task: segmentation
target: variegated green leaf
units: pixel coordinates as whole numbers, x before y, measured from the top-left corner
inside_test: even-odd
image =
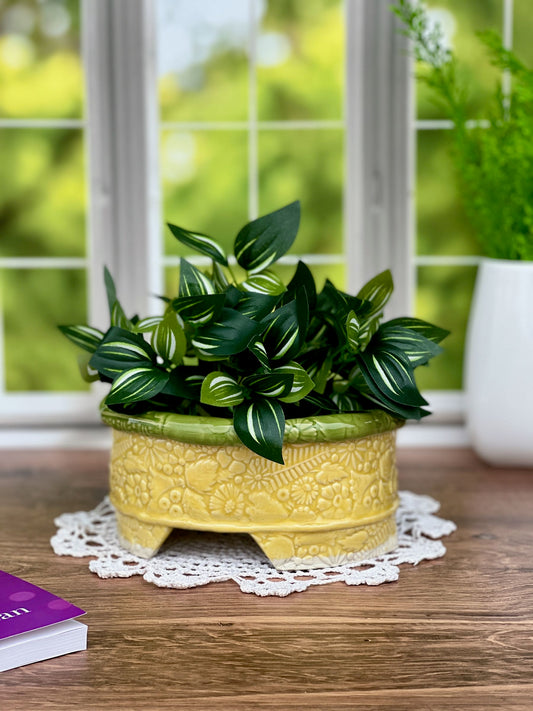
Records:
[[[276,368],[272,373],[280,373],[292,375],[293,381],[290,393],[280,398],[283,402],[291,403],[299,401],[307,395],[314,387],[314,382],[302,366],[292,361],[284,365]]]
[[[156,327],[162,320],[164,316],[155,316],[153,317],[148,317],[138,321],[134,326],[134,333],[145,333],[152,332]]]
[[[276,400],[265,398],[258,398],[253,401],[246,401],[235,407],[233,422],[236,433],[243,444],[257,454],[277,463],[283,464],[282,446],[285,428],[285,417],[282,407]]]
[[[289,361],[298,353],[304,342],[307,331],[309,314],[305,293],[302,289],[297,294],[295,299],[276,310],[261,321],[265,328],[262,339],[269,357],[273,360],[282,360]]]
[[[59,330],[73,343],[83,349],[91,353],[95,351],[99,344],[104,339],[104,334],[98,329],[83,325],[73,325],[69,326],[59,326]]]
[[[224,292],[227,288],[229,286],[229,282],[225,273],[221,266],[217,262],[213,260],[212,265],[212,282],[217,292]]]
[[[180,316],[184,322],[196,325],[201,325],[205,324],[219,316],[224,306],[225,298],[225,294],[213,294],[209,295],[187,296],[175,298],[172,302],[172,307]]]
[[[346,320],[346,337],[347,343],[351,351],[356,353],[364,350],[379,327],[379,317],[373,316],[364,318],[358,317],[354,311],[350,311]]]
[[[264,397],[273,398],[282,398],[291,392],[293,381],[293,374],[281,373],[279,371],[262,374],[256,374],[246,377],[242,384],[253,393]]]
[[[381,312],[392,294],[394,286],[390,270],[386,270],[377,275],[364,285],[357,295],[357,298],[372,304],[371,309],[364,315],[368,316]]]
[[[192,344],[202,356],[222,357],[234,355],[243,351],[262,329],[260,324],[232,309],[223,308],[218,319],[199,330],[192,340]]]
[[[104,280],[109,310],[110,316],[114,305],[117,300],[116,287],[112,276],[107,267],[104,267]]]
[[[271,264],[288,251],[293,243],[298,231],[300,216],[300,202],[296,201],[276,211],[261,217],[245,225],[237,235],[234,246],[234,253],[239,265],[251,274],[263,271]]]
[[[114,381],[106,400],[107,405],[125,404],[147,400],[157,395],[163,390],[169,379],[169,374],[163,370],[153,367],[146,367],[142,366],[123,371]]]
[[[367,349],[364,353],[360,353],[356,357],[367,384],[374,394],[382,394],[388,399],[401,404],[412,406],[427,405],[426,400],[420,395],[414,379],[413,370],[407,357],[403,352],[396,348],[389,346],[385,348],[379,348]]]
[[[117,327],[113,327],[107,333],[93,355],[89,363],[90,367],[108,377],[114,378],[123,371],[140,365],[149,367],[155,360],[156,355],[151,347],[141,336]]]
[[[175,237],[182,243],[200,253],[210,257],[216,262],[225,266],[228,264],[226,255],[223,249],[215,240],[208,236],[197,232],[193,232],[172,224],[167,223],[170,230]]]
[[[99,373],[95,370],[90,367],[89,364],[91,357],[90,353],[84,352],[86,353],[79,353],[77,359],[79,371],[82,378],[85,382],[90,383],[97,381],[99,378]]]
[[[358,393],[353,391],[348,391],[346,392],[335,392],[331,395],[331,399],[337,406],[340,412],[356,412],[361,410],[360,397]]]
[[[312,273],[305,263],[299,260],[294,274],[287,286],[286,292],[284,296],[284,301],[287,302],[293,298],[298,290],[303,289],[305,292],[308,304],[311,311],[316,307],[317,295],[315,281]]]
[[[349,312],[346,321],[346,332],[348,345],[352,351],[357,352],[360,350],[360,343],[361,321],[353,310]]]
[[[441,342],[450,332],[420,319],[408,317],[400,317],[387,322],[387,327],[393,327],[398,326],[406,328],[419,334],[437,344]]]
[[[196,267],[183,258],[180,259],[179,297],[185,297],[214,294],[215,292],[214,286],[207,276]]]
[[[162,390],[161,394],[171,396],[177,398],[183,398],[191,400],[199,400],[200,395],[201,383],[203,380],[203,376],[198,376],[200,380],[198,383],[197,376],[187,376],[187,367],[179,366],[170,372],[168,381]]]
[[[262,342],[257,340],[250,344],[248,348],[253,355],[257,358],[262,367],[266,368],[270,368],[270,362],[264,346]]]
[[[281,279],[273,271],[266,270],[252,275],[240,284],[245,291],[255,293],[273,295],[281,295],[286,289]]]
[[[134,327],[131,321],[127,318],[123,309],[119,301],[117,299],[112,306],[111,311],[111,316],[110,318],[111,326],[115,326],[123,329],[133,331]]]
[[[187,341],[185,333],[179,321],[177,314],[172,310],[168,310],[164,317],[156,326],[152,336],[152,345],[157,353],[165,360],[177,365],[181,363],[186,352],[187,348]]]
[[[408,358],[413,368],[426,364],[431,358],[439,354],[443,351],[442,347],[427,338],[417,331],[394,324],[388,323],[381,325],[378,331],[375,341],[381,347],[392,346],[401,350]]]
[[[235,380],[225,373],[220,371],[215,371],[208,374],[203,381],[201,391],[201,402],[207,405],[219,407],[230,407],[238,405],[244,400],[244,393],[242,388]]]
[[[267,294],[255,293],[244,293],[234,307],[240,313],[256,320],[261,320],[271,313],[280,300],[280,296]]]

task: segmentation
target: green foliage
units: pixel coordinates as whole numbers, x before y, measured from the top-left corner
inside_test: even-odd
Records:
[[[428,413],[414,380],[414,369],[442,351],[438,344],[448,332],[412,317],[381,323],[384,308],[393,290],[392,275],[386,270],[369,281],[356,296],[345,294],[328,281],[319,295],[311,272],[301,261],[286,287],[270,280],[267,272],[258,270],[279,258],[293,242],[299,221],[299,202],[247,224],[234,239],[237,257],[226,260],[214,239],[172,226],[177,239],[216,259],[212,272],[204,273],[183,259],[178,297],[168,302],[164,316],[128,320],[118,300],[113,280],[106,270],[105,279],[112,323],[106,334],[86,326],[61,326],[62,332],[78,346],[92,352],[83,372],[90,379],[96,370],[101,380],[112,383],[105,403],[116,410],[136,413],[153,410],[232,417],[236,432],[243,443],[259,455],[281,463],[285,419],[331,413],[359,411],[379,407],[397,417],[419,419]],[[234,279],[232,264],[238,259],[250,268],[240,283]],[[273,290],[249,291],[251,280],[267,273],[262,286],[273,283]]]
[[[399,5],[393,9],[405,26],[405,32],[413,42],[415,59],[429,70],[419,76],[430,88],[436,100],[443,107],[454,124],[452,132],[454,141],[453,156],[466,212],[475,230],[482,249],[486,255],[495,258],[533,260],[533,136],[533,71],[525,66],[512,51],[506,50],[496,32],[479,33],[480,39],[489,51],[493,65],[509,74],[512,79],[510,94],[505,96],[498,84],[492,94],[487,122],[473,126],[467,123],[468,95],[460,79],[460,65],[454,53],[445,47],[439,26],[432,28],[422,7],[407,0],[400,0]]]

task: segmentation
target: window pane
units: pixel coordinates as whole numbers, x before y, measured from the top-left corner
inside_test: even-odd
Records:
[[[269,0],[261,26],[257,42],[258,115],[260,120],[311,119],[342,119],[343,109],[344,51],[343,2],[339,0]]]
[[[467,90],[470,100],[468,105],[471,118],[482,118],[486,109],[487,98],[493,93],[495,84],[500,80],[500,73],[490,64],[488,51],[477,36],[475,32],[492,29],[502,33],[502,0],[471,0],[467,3],[463,0],[428,0],[424,3],[430,10],[430,14],[441,26],[459,60],[460,70],[459,76]],[[432,98],[435,94],[420,80],[417,90],[418,117],[422,119],[448,118],[442,107],[436,105]]]
[[[533,43],[531,40],[533,33],[533,16],[531,0],[514,0],[514,17],[513,28],[514,32],[513,41],[513,47],[520,59],[529,67],[533,67]]]
[[[416,204],[417,220],[417,253],[421,255],[470,255],[479,253],[479,248],[474,231],[467,218],[460,196],[457,175],[451,158],[452,141],[448,131],[432,130],[418,131]]]
[[[212,131],[184,132],[164,131],[161,135],[161,165],[164,201],[164,221],[173,223],[188,229],[200,231],[217,239],[226,249],[231,250],[236,233],[247,222],[248,206],[247,133],[242,131]],[[165,226],[165,254],[184,255],[194,253],[178,243]]]
[[[47,118],[51,117],[72,118],[81,117],[83,112],[83,84],[80,54],[80,9],[78,0],[23,0],[3,0],[0,5],[0,117],[25,118]]]
[[[443,342],[444,353],[440,355],[426,368],[417,369],[417,383],[422,390],[462,389],[463,352],[466,327],[475,278],[476,269],[471,267],[437,266],[439,267],[419,267],[418,272],[418,283],[416,307],[416,316],[451,331],[451,333]]]
[[[259,136],[259,200],[260,214],[267,213],[300,198],[302,205],[302,217],[299,234],[291,251],[299,254],[314,253],[343,253],[342,219],[343,199],[343,130],[305,130],[297,131],[287,130],[283,131],[260,131]]]
[[[46,129],[42,130],[5,128],[0,131],[0,181],[2,188],[0,195],[0,256],[51,256],[83,256],[85,252],[85,192],[83,136],[81,131],[70,129]]]
[[[79,391],[87,389],[79,374],[76,359],[76,348],[57,330],[57,324],[87,323],[85,274],[84,270],[29,269],[25,270],[5,270],[2,275],[4,315],[5,373],[7,391],[59,391],[72,390]]]
[[[157,5],[159,96],[161,121],[213,121],[246,120],[248,113],[248,60],[247,53],[249,30],[249,0],[232,0],[226,3],[215,0],[158,0]]]

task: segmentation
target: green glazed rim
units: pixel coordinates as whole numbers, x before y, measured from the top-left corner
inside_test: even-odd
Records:
[[[153,411],[140,415],[130,415],[114,412],[104,405],[101,411],[101,417],[104,423],[117,430],[170,439],[187,443],[222,446],[242,444],[234,430],[231,419],[223,418],[175,414],[170,412]],[[397,419],[382,410],[377,409],[356,413],[326,415],[297,419],[286,420],[284,440],[287,443],[301,443],[352,440],[397,429],[404,425],[404,420]]]

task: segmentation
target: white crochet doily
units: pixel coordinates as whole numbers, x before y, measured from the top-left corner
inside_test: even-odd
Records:
[[[301,592],[312,586],[342,581],[349,585],[376,585],[397,580],[399,576],[399,564],[406,563],[415,565],[424,560],[432,560],[443,556],[447,550],[438,539],[456,530],[455,524],[434,515],[439,509],[439,503],[430,497],[403,491],[400,495],[400,505],[397,512],[399,545],[394,551],[376,558],[358,563],[302,572],[281,572],[274,569],[266,557],[250,536],[239,534],[220,534],[180,530],[175,530],[156,556],[149,560],[132,555],[120,547],[117,539],[114,510],[106,497],[93,511],[61,515],[54,521],[59,531],[50,539],[55,554],[78,557],[97,556],[89,564],[89,569],[102,578],[142,576],[147,581],[161,587],[181,589],[230,580],[235,581],[243,592],[264,596],[286,596],[294,592]]]

